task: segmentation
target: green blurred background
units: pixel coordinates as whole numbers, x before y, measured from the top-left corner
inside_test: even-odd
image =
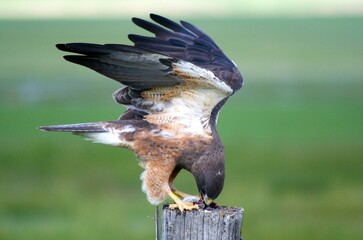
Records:
[[[361,14],[319,14],[307,11],[297,17],[287,13],[296,13],[293,7],[265,15],[251,11],[246,16],[235,11],[231,14],[227,11],[217,16],[211,12],[202,17],[193,14],[178,18],[164,10],[143,8],[139,16],[146,16],[145,12],[160,12],[175,20],[182,18],[200,27],[212,36],[223,50],[240,67],[245,79],[244,88],[230,100],[220,114],[218,128],[226,149],[226,180],[225,187],[217,202],[222,205],[245,207],[243,234],[244,239],[362,239],[363,212],[363,18]],[[43,125],[109,120],[115,119],[124,109],[113,102],[111,95],[121,85],[90,70],[62,61],[63,54],[55,49],[54,44],[64,42],[127,43],[126,33],[143,33],[126,18],[112,19],[105,16],[65,17],[33,17],[13,14],[0,20],[0,239],[154,239],[154,207],[149,204],[141,191],[140,172],[135,156],[129,151],[91,143],[69,134],[39,132],[35,127]],[[186,192],[197,194],[194,178],[184,171],[175,184]],[[268,0],[262,9],[269,9]]]

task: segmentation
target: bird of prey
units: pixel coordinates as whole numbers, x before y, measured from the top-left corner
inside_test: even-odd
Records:
[[[151,22],[138,18],[132,18],[133,23],[155,35],[154,36],[128,35],[134,46],[118,44],[67,43],[55,45],[60,50],[74,54],[64,56],[65,60],[90,68],[120,83],[124,86],[113,94],[114,100],[128,109],[117,120],[87,123],[47,126],[39,127],[45,131],[71,132],[94,142],[130,149],[137,155],[140,165],[144,170],[141,176],[142,188],[151,204],[157,205],[169,197],[176,202],[171,206],[181,211],[196,209],[199,204],[185,200],[191,195],[178,191],[173,185],[174,179],[183,168],[194,176],[199,193],[198,200],[206,206],[212,205],[222,190],[225,176],[224,149],[216,129],[218,115],[220,110],[230,96],[242,87],[243,79],[236,65],[229,59],[209,36],[197,27],[185,21],[180,21],[180,24],[155,14],[150,14]]]

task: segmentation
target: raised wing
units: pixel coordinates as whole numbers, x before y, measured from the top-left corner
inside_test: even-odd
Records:
[[[218,112],[228,97],[242,86],[242,77],[234,63],[227,58],[210,37],[205,34],[200,30],[188,23],[184,22],[180,25],[160,16],[151,14],[152,19],[168,29],[162,27],[137,18],[132,19],[136,24],[154,33],[156,37],[146,37],[135,35],[128,35],[136,46],[131,46],[116,44],[109,44],[101,45],[97,44],[81,43],[58,44],[57,48],[64,51],[80,54],[64,56],[66,60],[88,67],[127,86],[117,91],[113,96],[117,102],[127,106],[128,110],[121,116],[120,120],[131,120],[144,119],[150,123],[155,124],[166,130],[178,130],[190,133],[203,133],[211,131],[211,125],[215,124]]]
[[[160,25],[137,18],[132,19],[135,24],[144,29],[154,34],[154,37],[150,37],[131,34],[129,35],[129,39],[133,42],[136,47],[160,53],[190,62],[202,68],[210,70],[217,77],[228,84],[232,88],[234,92],[240,89],[243,83],[243,79],[236,65],[230,60],[210,37],[200,29],[189,23],[181,20],[181,24],[176,23],[164,17],[154,14],[150,14],[151,19]]]
[[[105,44],[105,45],[86,43],[70,43],[66,44],[57,44],[56,46],[59,50],[81,54],[83,55],[67,55],[63,57],[68,61],[88,67],[104,75],[117,81],[134,89],[142,90],[157,87],[172,86],[182,82],[182,79],[175,76],[168,72],[168,67],[159,60],[170,59],[167,56],[126,45],[116,44]]]

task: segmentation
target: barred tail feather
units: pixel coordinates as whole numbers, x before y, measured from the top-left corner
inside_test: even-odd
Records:
[[[66,132],[71,132],[76,134],[79,133],[85,133],[90,132],[94,133],[101,132],[107,132],[107,130],[104,126],[103,122],[99,123],[85,123],[73,124],[59,125],[43,126],[39,127],[40,130],[47,131]]]

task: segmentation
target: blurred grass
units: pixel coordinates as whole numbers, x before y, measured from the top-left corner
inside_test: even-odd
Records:
[[[242,235],[248,239],[360,239],[363,233],[363,192],[362,188],[363,156],[363,113],[362,109],[363,71],[363,32],[359,30],[363,22],[362,18],[285,19],[267,19],[191,20],[209,33],[231,58],[240,66],[245,78],[245,86],[225,107],[219,117],[219,130],[226,149],[227,178],[224,190],[218,200],[221,205],[236,205],[246,208]],[[146,200],[141,190],[139,175],[141,171],[133,154],[125,150],[90,143],[71,135],[38,132],[36,126],[115,119],[124,110],[113,102],[111,95],[120,85],[87,69],[67,63],[61,59],[62,54],[53,47],[56,42],[70,42],[127,43],[126,34],[141,32],[128,21],[117,20],[101,21],[84,20],[32,21],[4,21],[0,22],[1,81],[0,100],[0,239],[149,239],[154,237],[154,209]],[[187,192],[196,193],[194,181],[188,173],[183,173],[177,180],[177,186]]]

